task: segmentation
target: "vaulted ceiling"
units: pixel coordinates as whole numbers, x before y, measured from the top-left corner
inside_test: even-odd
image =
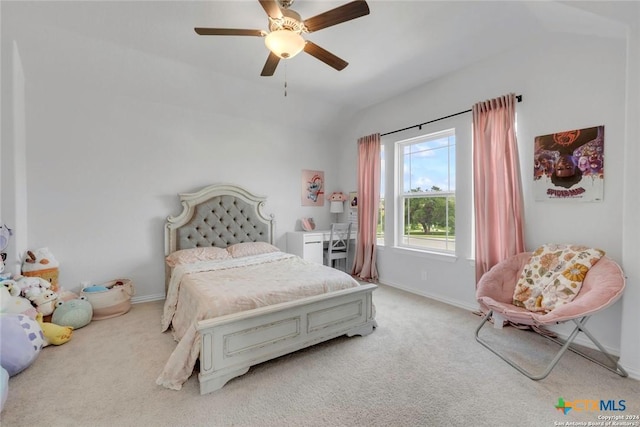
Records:
[[[532,40],[542,39],[558,32],[595,32],[603,36],[619,36],[619,28],[599,16],[574,7],[569,3],[541,1],[423,1],[369,0],[369,15],[311,33],[304,37],[350,63],[343,71],[337,71],[304,52],[289,60],[282,60],[272,77],[261,77],[260,73],[269,52],[260,37],[216,36],[198,36],[193,27],[268,29],[267,15],[257,0],[211,1],[50,1],[21,2],[8,8],[4,0],[2,8],[11,12],[9,20],[22,22],[25,31],[40,32],[43,42],[52,31],[69,37],[93,40],[95,46],[120,46],[124,49],[187,64],[217,79],[224,77],[246,83],[247,87],[264,89],[266,93],[283,93],[285,80],[290,92],[353,111],[372,105],[457,70]],[[346,1],[296,0],[291,7],[305,19],[347,3]],[[64,61],[74,46],[63,46],[52,61]],[[48,48],[37,55],[39,61],[46,61]],[[3,26],[10,25],[3,15]]]

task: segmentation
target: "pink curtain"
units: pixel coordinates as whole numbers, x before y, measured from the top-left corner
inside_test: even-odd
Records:
[[[377,282],[378,278],[376,263],[376,241],[380,187],[380,133],[358,138],[358,183],[357,187],[358,219],[358,230],[355,256],[351,274],[358,279],[371,282]]]
[[[524,251],[523,208],[520,172],[515,127],[515,94],[510,94],[498,98],[477,103],[472,107],[473,121],[473,165],[475,213],[475,239],[476,283],[485,272],[502,260],[510,256]]]

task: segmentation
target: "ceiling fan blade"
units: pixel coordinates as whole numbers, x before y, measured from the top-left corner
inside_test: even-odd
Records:
[[[279,19],[283,17],[283,15],[280,8],[275,0],[259,0],[261,5],[269,17],[276,19]]]
[[[270,52],[266,62],[261,73],[261,76],[273,76],[273,75],[278,64],[280,60],[280,58],[276,55],[274,53]]]
[[[313,32],[357,18],[368,15],[370,11],[368,5],[365,0],[356,0],[341,6],[330,10],[305,20],[304,23],[308,31],[309,32]]]
[[[339,71],[345,68],[348,64],[348,63],[335,55],[317,45],[310,41],[306,41],[304,49],[305,52],[313,56],[319,60],[334,68]]]
[[[197,34],[202,35],[211,35],[234,36],[255,36],[262,37],[266,35],[266,32],[262,30],[246,29],[235,29],[213,28],[202,28],[198,27],[194,29]]]

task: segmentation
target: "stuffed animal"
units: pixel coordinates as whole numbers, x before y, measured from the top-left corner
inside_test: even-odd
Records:
[[[12,274],[8,272],[4,273],[5,267],[5,261],[4,259],[6,254],[2,253],[2,256],[0,256],[0,281],[11,279]]]
[[[6,280],[1,282],[0,287],[0,313],[23,314],[35,319],[37,312],[29,300],[20,296],[20,290],[13,280]]]
[[[4,257],[0,256],[0,274],[3,273],[5,268]],[[0,278],[0,280],[5,279],[11,277],[9,276],[5,277]]]
[[[13,235],[12,230],[7,227],[5,223],[0,226],[0,273],[3,273],[4,269],[4,262],[7,256],[7,255],[4,251],[8,246],[10,238]]]
[[[50,344],[57,345],[61,345],[67,342],[71,339],[72,335],[73,328],[68,326],[61,326],[56,324],[43,321],[43,314],[38,312],[36,319],[42,330],[45,340],[45,344],[42,346],[46,346]]]
[[[0,227],[0,251],[4,251],[8,246],[9,240],[13,233],[11,229],[10,230],[6,224],[2,224]]]
[[[40,277],[35,277],[17,276],[17,284],[21,291],[21,295],[28,299],[35,308],[37,312],[41,312],[46,316],[52,314],[55,308],[55,304],[58,299],[58,294],[51,289],[52,285],[46,280]]]
[[[76,293],[65,289],[61,287],[56,293],[58,294],[58,302],[63,302],[71,300],[78,299],[79,295]]]
[[[7,370],[8,374],[11,376],[15,375],[25,369],[33,363],[39,354],[45,342],[45,338],[42,330],[38,323],[33,319],[27,316],[19,314],[0,314],[0,334],[3,338],[0,341],[0,359],[3,368]]]
[[[0,225],[0,281],[4,280],[11,279],[11,273],[4,273],[4,262],[7,258],[7,254],[3,251],[9,246],[9,240],[13,233],[9,227],[5,224]]]
[[[91,321],[93,314],[93,309],[91,304],[83,295],[81,298],[65,301],[57,301],[56,308],[51,319],[52,323],[63,326],[69,326],[75,329],[79,329],[87,325]]]
[[[15,281],[21,292],[21,296],[22,296],[28,299],[47,290],[51,289],[51,284],[46,280],[40,277],[28,277],[21,275],[15,275],[13,279]]]
[[[51,283],[51,287],[54,292],[58,290],[58,269],[59,265],[48,248],[41,248],[33,251],[27,251],[25,258],[22,265],[22,273],[24,276],[35,277],[40,277]]]
[[[44,292],[34,295],[28,296],[29,301],[36,307],[36,310],[46,316],[51,315],[54,311],[56,307],[56,302],[58,301],[58,297],[57,293],[50,290],[45,290]]]
[[[5,369],[0,366],[0,414],[3,409],[8,396],[8,386],[9,374]]]

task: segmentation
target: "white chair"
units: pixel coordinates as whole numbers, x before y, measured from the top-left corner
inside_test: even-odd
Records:
[[[325,264],[331,267],[335,268],[335,260],[344,260],[344,266],[343,271],[347,272],[347,263],[350,245],[350,241],[351,223],[332,223],[331,226],[330,237],[327,249],[324,254],[325,256]]]

